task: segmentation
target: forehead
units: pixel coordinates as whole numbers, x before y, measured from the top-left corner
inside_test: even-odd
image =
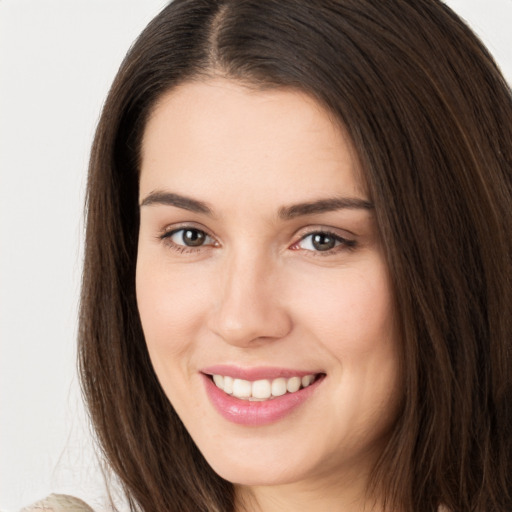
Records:
[[[143,136],[141,152],[141,195],[159,187],[165,186],[189,192],[191,186],[199,194],[211,193],[215,185],[221,181],[231,194],[256,193],[271,195],[273,189],[278,188],[285,197],[287,189],[292,196],[301,190],[303,201],[334,193],[331,188],[335,187],[345,194],[364,195],[357,156],[345,131],[317,102],[301,91],[286,89],[256,90],[225,78],[201,82],[188,82],[166,93],[155,106],[147,123]]]

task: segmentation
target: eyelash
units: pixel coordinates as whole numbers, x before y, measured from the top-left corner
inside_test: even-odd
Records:
[[[182,245],[176,243],[171,240],[173,236],[181,232],[186,233],[184,232],[190,231],[200,233],[206,237],[214,240],[213,236],[209,235],[205,230],[197,228],[193,226],[184,226],[163,233],[159,238],[171,249],[181,254],[188,254],[198,252],[203,250],[207,247],[211,247],[211,244],[207,245],[192,246]]]
[[[304,250],[310,253],[314,256],[318,256],[323,257],[332,255],[345,250],[353,250],[357,245],[356,240],[347,239],[326,229],[317,229],[302,235],[299,240],[290,246],[290,250]],[[191,231],[202,234],[205,238],[214,240],[214,237],[204,230],[194,227],[183,226],[179,228],[168,231],[159,236],[160,240],[164,241],[169,248],[181,254],[187,254],[199,252],[207,248],[218,246],[217,242],[208,245],[204,244],[196,246],[190,246],[178,244],[170,240],[173,236],[181,232]],[[332,248],[325,251],[307,249],[303,249],[298,246],[308,238],[317,235],[321,235],[333,238],[336,245]]]
[[[357,243],[354,239],[347,239],[333,232],[326,229],[318,229],[308,232],[301,236],[299,240],[290,247],[293,250],[304,250],[308,252],[313,256],[323,257],[330,256],[342,251],[352,250],[356,247]],[[333,239],[335,244],[332,248],[324,251],[307,249],[303,249],[297,246],[307,239],[316,235],[320,235],[329,237]]]

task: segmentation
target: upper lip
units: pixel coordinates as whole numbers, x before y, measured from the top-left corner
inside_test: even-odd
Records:
[[[258,367],[242,367],[223,364],[211,366],[201,369],[201,373],[208,375],[217,375],[228,376],[237,379],[241,379],[251,381],[266,379],[272,380],[278,378],[290,378],[296,376],[302,377],[308,375],[314,375],[325,372],[313,370],[304,370],[275,367],[266,367],[262,366]]]

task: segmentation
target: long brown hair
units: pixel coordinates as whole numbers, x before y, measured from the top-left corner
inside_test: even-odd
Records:
[[[88,184],[86,245],[79,336],[79,361],[84,393],[103,454],[123,484],[132,508],[147,511],[233,511],[234,487],[215,474],[199,452],[160,387],[148,357],[137,309],[134,283],[138,230],[138,175],[140,140],[148,115],[163,93],[183,82],[220,75],[258,87],[294,87],[311,95],[345,126],[358,153],[375,210],[391,275],[401,336],[403,376],[403,408],[389,442],[373,472],[371,487],[382,491],[389,509],[431,512],[441,503],[453,511],[512,511],[512,175],[512,94],[486,49],[462,21],[439,0],[175,0],[150,23],[127,54],[109,93],[92,148]]]

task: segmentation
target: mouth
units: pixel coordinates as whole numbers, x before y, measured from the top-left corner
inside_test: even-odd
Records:
[[[225,393],[241,400],[256,401],[265,401],[274,399],[287,394],[292,394],[308,387],[320,378],[323,374],[312,374],[302,375],[304,376],[296,375],[289,377],[280,377],[272,379],[261,379],[252,381],[219,374],[213,374],[209,376],[216,387]]]
[[[326,374],[321,372],[305,372],[281,369],[262,368],[243,369],[221,365],[201,371],[207,395],[211,403],[220,415],[230,422],[246,426],[262,426],[277,422],[284,418],[310,400],[316,394],[316,390],[326,378]]]

